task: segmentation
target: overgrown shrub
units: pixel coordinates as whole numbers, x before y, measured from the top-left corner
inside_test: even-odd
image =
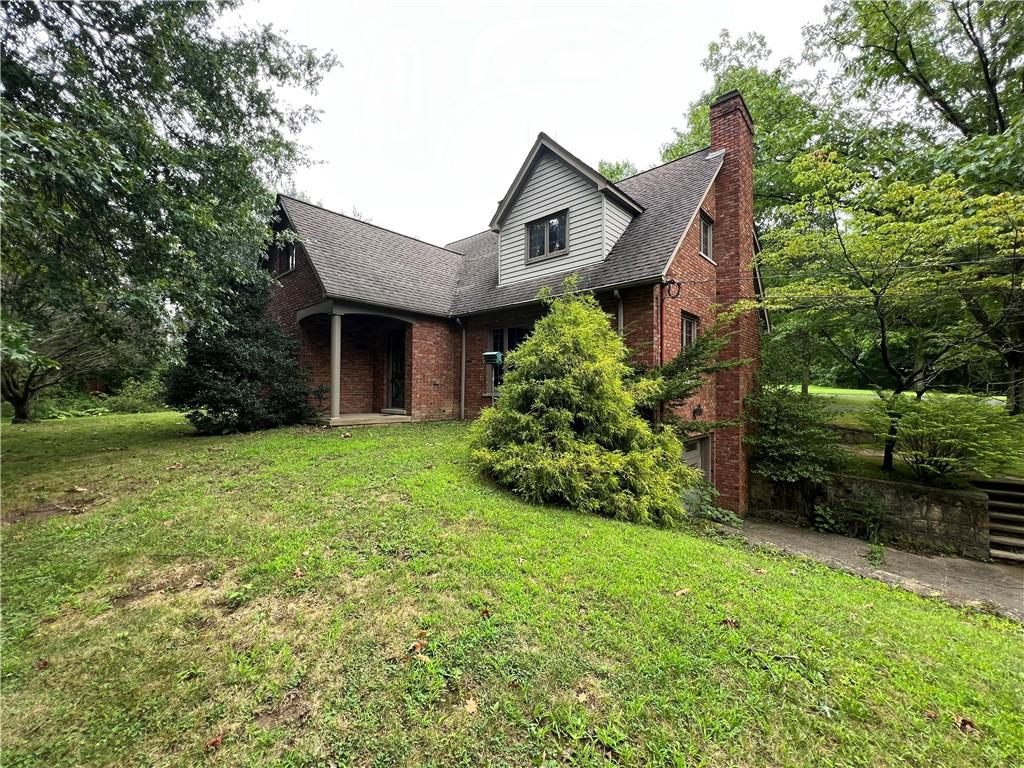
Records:
[[[992,405],[979,398],[928,393],[922,401],[901,396],[874,403],[861,413],[861,419],[880,445],[884,444],[894,420],[896,425],[895,452],[908,466],[918,480],[928,481],[954,474],[976,474],[988,475],[1007,469],[1024,459],[1024,416],[1011,416],[1004,408]]]
[[[754,394],[747,398],[747,405],[753,431],[745,440],[752,447],[751,470],[774,481],[787,482],[809,481],[820,482],[828,472],[840,468],[845,462],[847,456],[839,444],[839,435],[827,425],[827,408],[820,398],[802,395],[787,385],[762,383]]]
[[[683,465],[681,441],[669,430],[656,430],[637,414],[635,400],[625,384],[627,350],[593,297],[570,292],[549,303],[547,314],[538,321],[532,334],[508,357],[501,392],[495,406],[484,410],[472,433],[472,456],[476,464],[495,481],[530,501],[562,503],[579,510],[624,520],[668,525],[678,520],[683,512],[681,491],[699,481],[699,473]]]
[[[97,393],[87,393],[80,386],[70,384],[65,386],[59,386],[44,390],[35,403],[33,409],[34,418],[42,420],[78,418],[78,417],[103,415],[110,412],[104,395]]]
[[[146,380],[129,379],[120,386],[116,394],[108,396],[103,403],[111,413],[143,413],[159,411],[164,409],[164,384],[156,375]]]
[[[182,411],[200,433],[213,434],[271,428],[310,419],[308,374],[297,363],[296,343],[266,311],[267,286],[235,285],[222,311],[222,323],[193,327],[186,335],[182,362],[171,366],[167,374],[167,405]]]

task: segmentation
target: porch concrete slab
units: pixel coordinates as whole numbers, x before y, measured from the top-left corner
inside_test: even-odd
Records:
[[[351,426],[376,425],[411,422],[413,418],[408,415],[373,413],[353,413],[351,414],[342,414],[337,417],[332,417],[325,419],[326,423],[331,427]]]
[[[869,545],[864,541],[784,524],[751,519],[744,521],[743,534],[749,543],[774,547],[789,554],[802,555],[849,573],[878,580],[927,597],[936,597],[958,606],[983,606],[1020,621],[1024,621],[1024,565],[976,561],[958,557],[920,555],[886,547],[880,568],[873,567],[868,559]]]

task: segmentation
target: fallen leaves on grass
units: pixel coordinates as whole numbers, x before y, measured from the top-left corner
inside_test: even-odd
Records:
[[[934,720],[938,719],[938,714],[934,711],[930,710],[926,710],[922,713],[927,719]]]
[[[980,734],[980,732],[972,720],[964,716],[957,714],[953,714],[953,721],[960,731],[969,734]]]
[[[50,666],[49,660],[45,658],[40,658],[37,662],[35,666],[36,670],[43,670]]]
[[[688,588],[681,588],[677,590],[673,593],[677,596],[684,596],[690,594],[691,590]]]
[[[735,629],[740,627],[740,623],[738,619],[732,618],[725,618],[719,622],[720,626],[723,626]]]
[[[166,470],[179,470],[184,469],[184,464],[180,462],[176,462],[166,466]]]
[[[305,574],[300,567],[296,567],[293,572],[293,578],[298,579],[303,578]]]
[[[205,750],[208,752],[214,752],[222,745],[224,736],[215,736],[207,741],[205,745]]]
[[[472,715],[478,713],[478,705],[474,697],[470,697],[465,701],[464,706],[466,712]]]

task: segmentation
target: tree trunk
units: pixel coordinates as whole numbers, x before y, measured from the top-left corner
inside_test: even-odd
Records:
[[[882,467],[883,471],[890,472],[894,471],[894,453],[897,431],[897,415],[889,411],[889,426],[884,446]]]
[[[1024,412],[1024,356],[1012,359],[1007,358],[1009,381],[1006,397],[1006,407],[1011,415],[1018,415]]]
[[[11,404],[14,410],[14,416],[11,423],[24,423],[32,420],[32,397],[10,397],[9,395],[8,400]]]
[[[809,387],[811,375],[811,363],[812,359],[811,348],[811,341],[808,334],[804,331],[803,336],[803,360],[801,384],[801,394],[805,397],[809,395]]]

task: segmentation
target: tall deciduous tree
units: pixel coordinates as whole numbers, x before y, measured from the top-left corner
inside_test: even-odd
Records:
[[[268,188],[304,158],[292,136],[316,115],[307,106],[289,107],[277,95],[283,85],[314,90],[335,59],[290,42],[269,27],[225,32],[222,16],[238,7],[236,2],[155,3],[147,0],[121,3],[7,2],[0,8],[3,231],[3,314],[6,325],[30,329],[27,349],[37,348],[53,331],[47,318],[72,314],[108,342],[116,342],[121,322],[107,322],[112,316],[159,318],[172,305],[189,318],[215,319],[227,284],[252,277],[269,242],[273,197]]]
[[[958,175],[977,193],[1024,190],[1024,3],[987,0],[933,0],[844,2],[836,0],[826,8],[826,21],[806,29],[806,39],[812,58],[830,57],[840,68],[832,90],[845,100],[866,102],[876,120],[898,134],[911,122],[928,132],[930,148],[922,152],[921,170],[929,174],[935,167]],[[989,332],[989,344],[1003,358],[1008,375],[1007,400],[1012,413],[1024,412],[1024,306],[1019,292],[995,289],[988,297],[964,294],[966,310]],[[1014,279],[1008,264],[994,261],[989,264],[997,285],[1000,275]]]
[[[774,233],[763,259],[778,269],[799,268],[801,274],[774,295],[784,306],[799,307],[809,327],[881,393],[890,386],[893,398],[910,391],[922,396],[944,372],[960,367],[985,354],[984,341],[991,328],[962,313],[962,296],[975,296],[987,302],[1000,291],[1020,295],[1024,273],[1024,196],[1008,192],[971,198],[950,174],[919,184],[877,179],[844,166],[835,155],[817,151],[794,162],[795,180],[808,190],[791,210],[793,224]],[[897,414],[893,414],[892,435],[886,445],[884,468],[891,469]],[[1006,264],[1005,271],[993,271],[993,263]],[[886,378],[879,381],[875,358]]]

